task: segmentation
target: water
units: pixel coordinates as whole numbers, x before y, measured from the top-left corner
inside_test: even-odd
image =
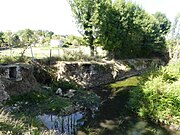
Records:
[[[63,134],[72,135],[76,134],[77,131],[80,126],[84,125],[84,121],[82,121],[80,120],[84,117],[85,113],[83,112],[75,112],[75,113],[68,115],[62,116],[52,115],[42,114],[44,115],[39,115],[38,117],[49,130],[53,130],[57,132],[55,133]]]
[[[121,105],[126,101],[122,102],[123,98],[127,97],[122,93],[121,92],[122,98],[121,96],[121,100],[118,98],[109,99],[102,104],[102,105],[97,112],[97,109],[94,114],[93,111],[81,112],[81,111],[73,113],[69,115],[62,116],[54,115],[46,115],[48,114],[39,115],[38,117],[49,130],[53,130],[57,132],[55,133],[66,135],[86,135],[90,134],[95,135],[179,135],[180,133],[180,132],[175,131],[173,132],[161,126],[145,120],[139,118],[132,113],[127,110],[125,106]]]
[[[150,121],[142,119],[138,117],[132,112],[128,108],[126,105],[129,97],[129,90],[132,88],[128,87],[130,88],[121,89],[115,96],[110,96],[106,97],[107,100],[103,102],[98,111],[93,119],[91,118],[85,123],[84,128],[81,129],[81,132],[94,135],[180,135],[180,131],[170,131],[169,129],[162,126],[154,123]]]

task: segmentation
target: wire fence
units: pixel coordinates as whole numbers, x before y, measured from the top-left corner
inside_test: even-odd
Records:
[[[25,50],[24,55],[24,56],[31,57],[37,59],[49,58],[54,57],[60,57],[58,58],[68,57],[83,56],[90,57],[90,48],[86,46],[80,46],[78,47],[70,47],[66,48],[60,47],[62,48],[55,47],[57,48],[49,47],[30,47]],[[0,51],[0,55],[3,56],[13,56],[11,57],[21,56],[24,48],[10,48],[8,49],[1,49]],[[96,56],[103,57],[105,57],[107,54],[108,53],[101,48],[102,47],[97,47],[95,51]]]

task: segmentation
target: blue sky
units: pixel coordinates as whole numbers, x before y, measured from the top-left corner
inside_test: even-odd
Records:
[[[72,16],[71,10],[66,0],[0,0],[1,5],[0,10],[0,31],[4,31],[8,30],[15,31],[22,29],[28,28],[33,29],[37,29],[50,30],[58,34],[73,34],[78,35],[78,32],[76,27],[75,22]],[[132,0],[141,5],[147,12],[151,13],[155,13],[156,11],[160,11],[166,14],[168,18],[172,21],[175,16],[180,10],[178,7],[180,4],[180,0]]]

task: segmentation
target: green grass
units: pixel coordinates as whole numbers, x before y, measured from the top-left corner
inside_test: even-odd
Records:
[[[34,48],[38,48],[42,50],[51,50],[49,49],[53,50],[57,50],[62,48],[48,46],[42,46],[40,47],[36,47]]]
[[[23,63],[27,63],[31,60],[29,59],[31,58],[27,57],[13,56],[6,56],[2,55],[2,57],[0,54],[1,59],[0,60],[0,64],[9,64],[23,62]]]
[[[120,81],[110,84],[110,87],[113,88],[129,87],[137,86],[139,82],[139,78],[141,77],[136,76],[132,76],[134,77],[131,77],[127,79]]]
[[[32,119],[31,117],[31,119],[27,117],[26,117],[23,115],[18,115],[22,117],[18,117],[9,112],[5,111],[2,108],[0,111],[0,134],[24,134],[25,132],[29,132],[33,134],[33,133],[38,131],[38,128],[42,127],[42,123],[41,123],[34,118]]]
[[[45,113],[52,112],[57,113],[61,111],[61,109],[62,109],[73,104],[69,99],[61,97],[57,95],[54,94],[56,93],[50,90],[49,91],[45,90],[38,90],[40,91],[35,91],[31,92],[21,95],[17,96],[13,96],[10,101],[7,102],[7,105],[14,106],[15,104],[19,106],[21,111],[22,112],[28,114],[34,115],[35,116],[39,114],[40,113]]]
[[[32,47],[33,55],[35,59],[40,59],[49,58],[50,56],[50,48],[51,50],[51,57],[56,57],[59,59],[57,60],[70,61],[74,61],[78,60],[83,61],[97,60],[99,61],[104,57],[107,55],[103,54],[99,54],[94,58],[95,57],[90,57],[90,54],[83,49],[82,48],[82,51],[80,47],[73,46],[69,46],[68,48],[63,47],[57,48],[59,47],[44,46],[42,47]],[[11,52],[9,49],[5,50],[0,50],[0,57],[2,57],[4,58],[0,60],[0,62],[7,57],[20,57],[23,49],[21,48],[13,48]],[[30,47],[25,51],[24,56],[29,57],[31,58],[32,56]]]

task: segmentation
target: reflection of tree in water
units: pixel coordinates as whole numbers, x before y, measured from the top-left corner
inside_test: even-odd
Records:
[[[70,115],[66,116],[62,116],[48,115],[44,115],[38,116],[44,124],[48,129],[52,129],[59,132],[60,133],[66,133],[68,135],[75,135],[79,126],[81,126],[85,123],[84,122],[80,120],[84,117],[84,113],[80,112],[75,112],[77,113],[74,113]]]

